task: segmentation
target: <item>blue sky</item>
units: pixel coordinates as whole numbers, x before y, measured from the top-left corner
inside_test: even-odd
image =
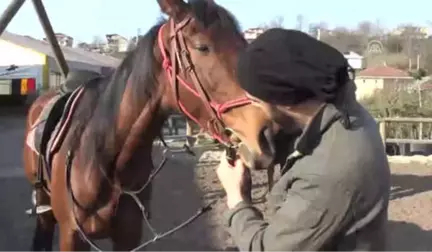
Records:
[[[349,27],[353,27],[362,20],[374,21],[379,20],[380,24],[390,29],[401,23],[409,23],[426,26],[431,25],[428,21],[432,21],[432,0],[415,0],[400,2],[393,0],[363,0],[359,5],[357,1],[327,0],[296,1],[290,0],[217,0],[215,1],[232,12],[239,21],[243,29],[257,26],[279,16],[284,17],[284,27],[289,28],[294,28],[296,24],[296,18],[298,14],[302,14],[306,28],[309,23],[324,21],[331,27],[342,25]],[[117,33],[128,38],[137,34],[139,28],[143,34],[155,23],[160,14],[160,10],[156,0],[43,0],[55,31],[67,34],[74,38],[76,42],[90,42],[94,36],[102,36],[109,33]],[[27,0],[8,27],[8,31],[20,34],[32,36],[36,38],[43,38],[44,34],[36,16],[31,0]],[[5,9],[11,0],[0,0],[0,12]]]

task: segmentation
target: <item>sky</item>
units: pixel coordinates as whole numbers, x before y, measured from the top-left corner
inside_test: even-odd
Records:
[[[261,25],[279,16],[283,17],[285,28],[295,28],[297,23],[297,17],[300,13],[303,17],[306,32],[309,23],[318,23],[322,21],[326,22],[330,28],[337,26],[355,27],[358,22],[365,20],[376,22],[387,28],[393,28],[402,23],[408,23],[432,27],[432,0],[413,0],[401,2],[394,0],[363,0],[359,5],[357,1],[337,0],[260,0],[214,0],[219,4],[229,10],[238,20],[243,30]],[[64,33],[74,38],[75,42],[91,42],[95,36],[104,37],[105,34],[116,33],[129,38],[138,34],[144,34],[157,20],[161,13],[156,0],[43,0],[47,12],[55,32]],[[7,31],[23,35],[28,35],[39,39],[43,38],[44,34],[32,5],[32,0],[27,0],[24,5],[8,26]],[[11,0],[0,0],[0,13],[8,6]]]

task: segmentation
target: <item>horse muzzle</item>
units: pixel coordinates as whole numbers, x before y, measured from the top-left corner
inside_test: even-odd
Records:
[[[243,162],[246,166],[253,170],[261,170],[266,169],[273,165],[275,157],[276,152],[275,147],[275,142],[273,136],[273,130],[271,126],[266,126],[259,132],[258,141],[259,147],[261,151],[260,153],[252,148],[242,141],[238,144],[236,152],[239,157]]]

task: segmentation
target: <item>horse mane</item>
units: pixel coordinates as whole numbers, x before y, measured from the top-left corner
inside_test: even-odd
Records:
[[[117,68],[109,75],[84,84],[85,88],[85,93],[74,116],[76,123],[71,141],[67,144],[71,150],[80,149],[83,163],[91,162],[90,166],[105,169],[111,169],[124,140],[117,136],[116,127],[120,106],[126,87],[130,89],[132,96],[130,101],[131,107],[140,112],[147,103],[156,89],[158,83],[155,75],[161,71],[161,64],[158,64],[153,53],[159,29],[167,20],[161,19],[142,37],[138,41],[137,45],[130,51],[126,55]],[[198,23],[207,29],[218,29],[215,31],[241,35],[238,23],[232,14],[221,6],[206,0],[189,0],[189,6]],[[87,129],[88,133],[82,140],[82,133]]]
[[[156,60],[153,54],[153,50],[159,29],[165,21],[161,20],[148,31],[144,36],[140,38],[135,48],[127,52],[124,58],[116,69],[108,75],[87,83],[83,83],[85,92],[75,113],[74,120],[77,124],[74,130],[71,140],[68,144],[70,149],[74,151],[80,148],[82,161],[104,166],[113,161],[113,156],[120,146],[121,139],[111,139],[117,134],[115,126],[120,112],[120,106],[126,88],[131,89],[130,103],[132,107],[138,110],[143,108],[151,96],[156,87],[157,83],[155,74],[159,72],[161,66],[156,64]],[[89,131],[85,139],[81,139],[85,130]],[[85,140],[85,144],[80,141]]]

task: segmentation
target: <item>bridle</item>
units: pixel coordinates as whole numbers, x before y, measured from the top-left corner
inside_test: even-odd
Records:
[[[211,100],[201,83],[194,69],[194,66],[189,56],[184,37],[180,31],[184,27],[191,21],[192,17],[187,17],[177,25],[171,19],[170,24],[172,33],[170,34],[171,52],[171,58],[169,58],[162,39],[163,31],[167,24],[161,26],[158,36],[158,45],[162,55],[163,61],[162,65],[171,82],[175,95],[176,102],[180,109],[185,115],[210,133],[213,137],[226,146],[228,161],[233,162],[238,145],[234,145],[230,139],[230,132],[235,133],[224,125],[222,118],[222,114],[233,108],[250,104],[252,101],[246,96],[219,104]],[[124,194],[130,196],[139,207],[145,221],[153,234],[153,238],[136,247],[133,251],[141,249],[162,238],[172,234],[180,229],[185,227],[201,215],[210,210],[214,202],[198,209],[198,211],[188,219],[175,227],[161,234],[156,232],[148,220],[147,213],[145,207],[141,202],[137,195],[146,189],[154,178],[162,168],[168,159],[167,155],[165,155],[168,150],[168,146],[164,144],[167,149],[164,152],[164,157],[160,164],[150,175],[146,183],[135,191],[126,190],[120,187],[116,187],[112,182],[109,182],[112,187],[118,189],[120,195]],[[210,115],[207,125],[202,125],[197,118],[188,111],[180,100],[179,95],[179,83],[196,97],[201,99]],[[69,202],[71,206],[79,204],[73,194],[71,181],[72,163],[74,156],[74,150],[68,150],[66,161],[66,179]],[[95,250],[102,251],[85,233],[83,228],[78,219],[73,207],[72,214],[78,230],[84,240],[86,240]],[[184,73],[188,72],[195,89],[182,78],[179,76],[178,67],[179,65]]]
[[[233,108],[248,105],[252,101],[246,96],[242,97],[222,103],[217,103],[211,100],[210,96],[203,86],[196,73],[193,62],[191,61],[190,54],[187,48],[184,37],[181,31],[193,18],[187,15],[182,21],[176,24],[174,20],[170,19],[169,23],[171,30],[169,38],[171,49],[171,57],[169,57],[163,41],[163,32],[167,24],[162,25],[159,31],[158,38],[158,44],[162,57],[163,61],[162,65],[170,81],[175,94],[176,102],[179,108],[186,116],[208,132],[216,139],[227,147],[232,147],[233,145],[230,140],[230,134],[233,133],[232,130],[226,127],[222,119],[222,114]],[[210,118],[205,125],[204,125],[186,109],[179,97],[179,84],[201,100],[209,114]],[[178,66],[180,70],[189,75],[195,88],[180,76]]]

